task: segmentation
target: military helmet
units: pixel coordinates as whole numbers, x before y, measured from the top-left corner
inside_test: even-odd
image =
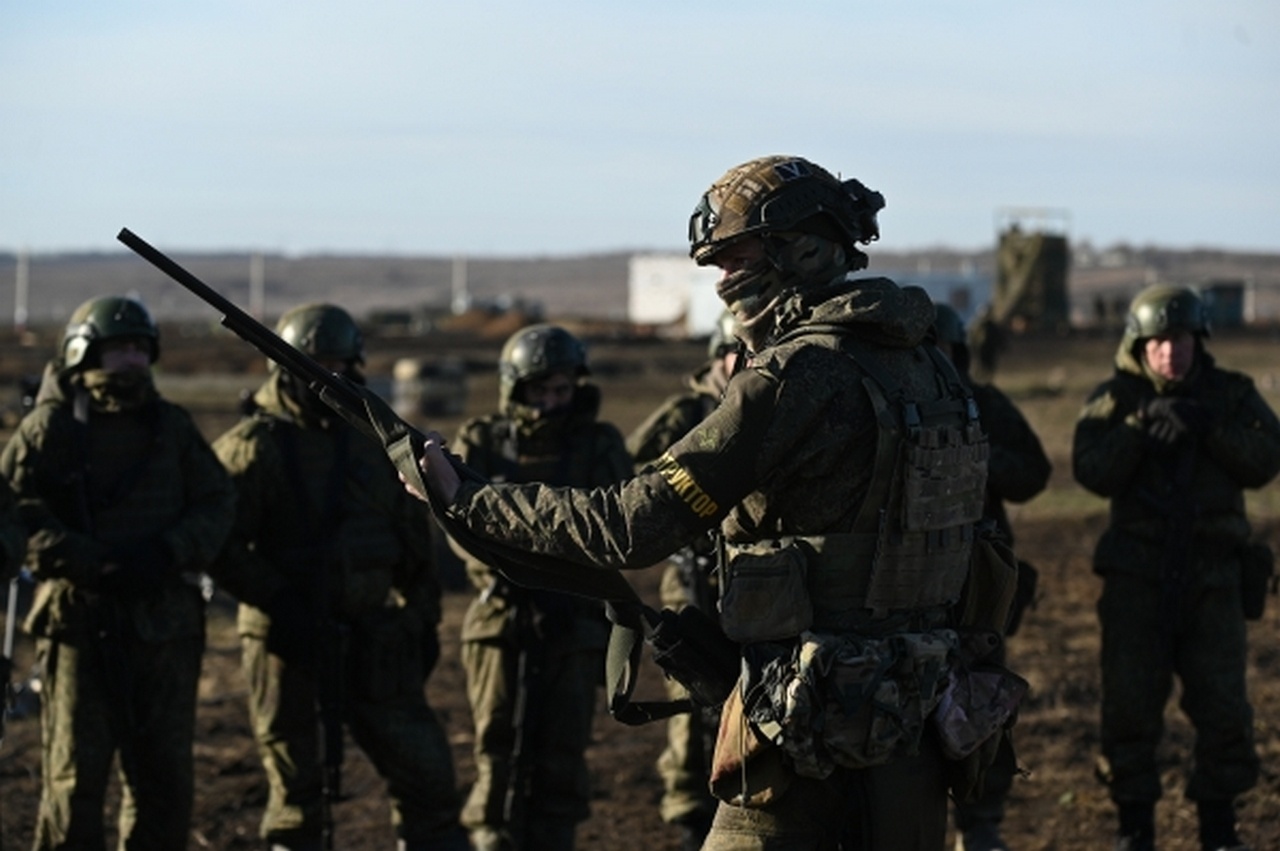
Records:
[[[841,181],[821,167],[805,159],[792,156],[769,156],[751,160],[728,171],[703,194],[689,221],[690,256],[700,265],[707,265],[714,254],[727,245],[748,236],[789,231],[815,232],[841,242],[853,250],[858,243],[869,243],[879,237],[876,213],[885,206],[883,196],[853,179]]]
[[[1190,288],[1170,285],[1155,285],[1142,290],[1131,302],[1126,320],[1125,336],[1130,344],[1140,340],[1180,330],[1188,332],[1196,336],[1209,336],[1210,328],[1207,312],[1201,298]]]
[[[939,343],[946,343],[953,346],[960,345],[967,345],[967,334],[964,322],[957,311],[949,305],[944,303],[936,303],[935,308],[935,320],[934,325]]]
[[[66,368],[76,368],[91,365],[96,357],[95,344],[105,340],[128,337],[144,338],[149,341],[151,362],[156,362],[160,353],[158,327],[149,312],[141,302],[133,298],[118,296],[107,296],[92,299],[82,304],[73,312],[65,329],[60,347],[63,363]]]
[[[735,334],[737,327],[737,321],[733,313],[727,310],[722,312],[715,325],[710,336],[708,347],[708,358],[715,359],[722,357],[738,348],[739,341]]]
[[[360,364],[364,364],[364,341],[362,333],[351,315],[341,307],[325,303],[312,303],[298,306],[286,311],[280,318],[276,327],[277,334],[293,347],[314,358]]]
[[[501,352],[499,362],[500,392],[503,399],[512,399],[517,385],[522,381],[537,378],[553,372],[564,372],[574,376],[589,374],[584,344],[564,329],[551,324],[535,324],[519,330],[506,341]]]

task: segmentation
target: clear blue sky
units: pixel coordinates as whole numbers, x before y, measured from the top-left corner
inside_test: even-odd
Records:
[[[884,192],[883,249],[944,245],[967,250],[992,244],[997,208],[1040,205],[1069,211],[1071,237],[1095,243],[1280,250],[1280,4],[1273,0],[946,0],[849,2],[485,0],[463,2],[173,0],[12,0],[0,6],[0,251],[110,249],[122,225],[164,248],[518,255],[682,248],[688,215],[707,184],[734,163],[767,153],[798,153]]]

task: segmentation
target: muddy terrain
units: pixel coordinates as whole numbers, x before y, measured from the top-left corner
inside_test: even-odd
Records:
[[[1041,435],[1056,468],[1049,491],[1011,512],[1021,556],[1039,567],[1040,597],[1011,643],[1010,661],[1032,684],[1017,729],[1018,756],[1027,773],[1014,786],[1004,833],[1013,849],[1069,851],[1110,847],[1114,825],[1111,807],[1093,772],[1098,748],[1098,632],[1094,606],[1101,584],[1090,572],[1091,549],[1105,521],[1105,504],[1076,487],[1070,478],[1069,445],[1073,420],[1086,393],[1108,373],[1113,340],[1081,337],[1041,341],[1017,340],[996,377]],[[211,607],[197,734],[197,801],[191,848],[262,848],[256,832],[267,790],[250,735],[231,609],[221,602]],[[653,766],[665,736],[662,724],[630,729],[612,721],[601,709],[590,754],[594,789],[593,816],[578,829],[578,846],[589,851],[660,851],[677,848],[676,833],[657,818],[660,782]],[[1257,788],[1241,799],[1242,836],[1256,849],[1280,849],[1280,607],[1274,597],[1264,619],[1250,626],[1251,693],[1263,773]],[[236,393],[261,379],[261,361],[236,341],[221,338],[189,340],[176,334],[166,341],[162,386],[167,394],[192,408],[210,439],[234,422]],[[679,385],[681,372],[698,364],[699,346],[596,342],[591,351],[606,400],[604,414],[626,431]],[[10,720],[0,756],[0,789],[5,848],[29,848],[40,780],[39,726],[34,716]],[[462,788],[472,779],[471,729],[457,654],[459,624],[469,593],[456,585],[446,594],[442,660],[426,691],[448,730]],[[383,786],[357,748],[349,746],[345,767],[348,799],[337,807],[338,847],[350,851],[394,848]],[[1196,849],[1194,809],[1181,795],[1194,738],[1176,706],[1176,697],[1169,704],[1167,737],[1160,753],[1166,794],[1157,811],[1162,850]],[[1273,406],[1280,409],[1280,355],[1275,338],[1255,336],[1211,341],[1222,365],[1250,371]],[[497,351],[491,343],[458,350],[471,368],[467,414],[489,410],[497,394],[491,368]],[[1257,535],[1280,547],[1280,486],[1273,484],[1249,497]],[[9,341],[0,351],[4,387],[37,368],[52,343],[46,339],[24,349]],[[371,370],[386,373],[393,358],[423,346],[371,340]],[[655,598],[658,570],[633,575],[636,586],[651,599]],[[655,697],[662,690],[651,665],[642,690]],[[448,434],[457,425],[457,416],[432,422]],[[18,649],[20,674],[31,657],[25,641]]]

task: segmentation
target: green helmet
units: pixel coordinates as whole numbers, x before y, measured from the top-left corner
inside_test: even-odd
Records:
[[[967,334],[964,322],[957,311],[952,307],[944,303],[936,303],[935,308],[935,319],[934,326],[936,331],[938,342],[953,345],[967,345]]]
[[[314,358],[360,364],[364,364],[364,342],[362,333],[351,315],[340,307],[325,303],[312,303],[295,307],[285,312],[277,323],[276,331],[279,336],[292,346]]]
[[[712,185],[701,198],[689,221],[690,256],[700,265],[707,265],[714,254],[727,245],[744,237],[787,231],[814,232],[838,241],[855,251],[857,243],[869,243],[879,237],[876,213],[885,206],[883,196],[853,179],[841,181],[824,169],[805,159],[791,156],[769,156],[752,160],[731,169]]]
[[[1209,337],[1210,329],[1208,316],[1203,302],[1197,294],[1189,288],[1169,285],[1155,285],[1142,290],[1131,302],[1126,320],[1125,343],[1127,348],[1140,340],[1180,330],[1199,336]]]
[[[160,350],[158,327],[144,305],[136,299],[119,296],[107,296],[89,300],[78,307],[73,313],[65,329],[60,347],[63,363],[66,368],[79,368],[96,362],[96,343],[105,340],[128,337],[144,338],[150,342],[150,356],[153,363],[158,359]]]
[[[708,350],[708,358],[713,359],[720,358],[737,349],[740,343],[735,334],[737,327],[737,321],[732,312],[725,310],[719,317],[709,339]]]
[[[583,343],[564,329],[550,324],[536,324],[522,329],[511,336],[504,345],[499,360],[500,394],[503,400],[514,400],[516,386],[523,381],[541,377],[553,372],[565,372],[576,377],[589,374],[586,358],[586,349]]]

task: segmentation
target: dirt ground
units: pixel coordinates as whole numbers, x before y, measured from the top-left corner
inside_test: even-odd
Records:
[[[1090,572],[1090,553],[1105,521],[1105,503],[1081,491],[1070,478],[1069,444],[1073,420],[1087,392],[1108,373],[1113,340],[1075,338],[1045,341],[1018,340],[995,379],[1021,406],[1040,435],[1056,467],[1047,493],[1012,511],[1020,555],[1040,569],[1040,595],[1010,646],[1010,661],[1032,684],[1016,731],[1020,762],[1028,773],[1014,783],[1004,833],[1013,849],[1069,851],[1110,847],[1114,826],[1112,807],[1093,773],[1098,747],[1098,633],[1094,606],[1101,584]],[[198,716],[196,813],[191,848],[261,848],[256,831],[267,791],[250,735],[230,608],[211,606]],[[578,830],[578,846],[585,851],[663,851],[677,848],[677,832],[661,823],[656,810],[661,787],[654,765],[665,735],[661,724],[631,729],[614,722],[601,710],[589,756],[593,783],[592,817]],[[1242,836],[1256,849],[1280,849],[1280,605],[1273,599],[1263,620],[1250,625],[1250,683],[1263,772],[1258,786],[1241,800]],[[698,347],[633,347],[610,342],[591,348],[606,401],[604,415],[626,431],[678,385],[680,372],[698,363]],[[38,720],[27,717],[10,721],[0,754],[0,799],[5,848],[29,848],[39,791],[40,753]],[[165,392],[195,411],[207,436],[214,437],[233,421],[235,388],[253,386],[259,376],[214,379],[192,366],[232,361],[212,354],[208,342],[178,343],[166,349]],[[428,698],[449,731],[460,788],[472,780],[471,728],[458,658],[458,629],[469,595],[459,588],[446,594],[442,662],[427,686]],[[359,851],[394,848],[384,786],[353,744],[347,750],[345,785],[350,798],[337,806],[338,848]],[[1157,810],[1161,847],[1167,851],[1196,849],[1194,809],[1181,795],[1193,743],[1192,731],[1176,707],[1176,695],[1167,712],[1167,734],[1160,753],[1166,795]],[[1280,357],[1273,337],[1212,340],[1212,347],[1223,366],[1249,370],[1274,407],[1280,408]],[[1256,535],[1280,547],[1280,493],[1274,483],[1249,498]],[[468,413],[490,409],[497,391],[489,370],[474,370]],[[6,381],[27,368],[33,354],[0,348]],[[657,569],[631,576],[645,597],[656,597]],[[654,697],[662,690],[651,664],[641,690]],[[23,641],[18,651],[19,671],[30,661],[30,647]],[[492,363],[496,350],[472,353],[479,363]],[[435,423],[448,434],[457,418]],[[235,359],[252,369],[253,358]],[[183,360],[184,345],[196,353]]]

